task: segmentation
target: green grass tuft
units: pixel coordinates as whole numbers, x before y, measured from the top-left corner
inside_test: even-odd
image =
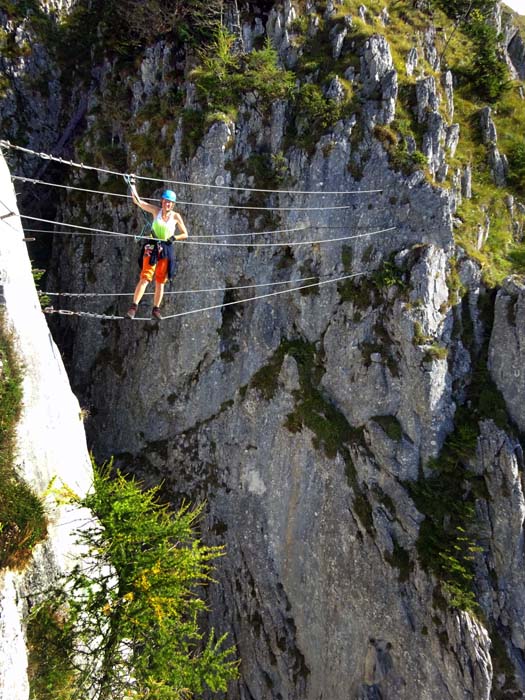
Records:
[[[64,614],[43,606],[36,609],[27,622],[27,640],[29,656],[28,675],[30,686],[30,700],[73,700],[78,695],[73,683],[75,674],[69,661],[68,650],[73,644],[72,632],[64,609]]]
[[[375,416],[371,419],[378,424],[392,441],[398,442],[402,439],[403,433],[402,427],[398,419],[394,416],[385,415],[381,416]]]
[[[22,408],[22,371],[17,358],[13,343],[2,312],[0,311],[0,483],[0,568],[8,568],[22,569],[30,559],[33,547],[46,536],[47,528],[46,519],[42,502],[32,490],[16,473],[14,467],[16,452],[16,428]]]

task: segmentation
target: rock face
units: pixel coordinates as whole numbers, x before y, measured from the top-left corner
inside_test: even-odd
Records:
[[[382,124],[390,124],[395,117],[395,109],[398,90],[397,73],[393,65],[393,61],[389,45],[385,38],[380,35],[374,35],[366,41],[361,59],[361,79],[363,83],[363,95],[369,99],[370,120]],[[374,104],[377,100],[380,104],[377,108]]]
[[[454,115],[454,84],[453,77],[451,71],[446,71],[443,76],[442,81],[445,94],[447,102],[448,114],[449,118],[452,119]]]
[[[59,352],[51,337],[43,316],[35,288],[9,172],[4,158],[0,155],[0,185],[2,193],[0,252],[0,275],[7,322],[13,336],[20,361],[24,368],[23,411],[17,430],[17,472],[40,494],[44,494],[52,479],[57,479],[57,488],[63,483],[81,496],[91,485],[92,473],[78,401],[72,393]],[[57,506],[49,499],[49,538],[35,548],[33,563],[24,573],[5,571],[0,573],[0,696],[10,700],[27,700],[29,692],[23,618],[27,611],[27,603],[48,587],[59,574],[69,568],[78,549],[74,544],[72,522],[90,516],[87,512]],[[10,211],[13,215],[3,218]]]
[[[482,139],[485,145],[491,145],[497,143],[497,133],[496,128],[491,116],[492,109],[487,106],[480,111],[480,123]]]
[[[417,48],[413,47],[410,50],[407,55],[406,62],[406,71],[409,76],[413,75],[417,67],[418,61],[418,53]]]
[[[495,125],[491,115],[491,108],[487,106],[480,111],[480,120],[481,134],[483,142],[487,147],[487,158],[493,179],[496,185],[501,186],[505,186],[508,170],[508,164],[506,156],[501,154],[497,147],[497,133]]]
[[[439,108],[441,101],[434,76],[430,76],[416,80],[416,105],[415,110],[418,122],[426,126],[426,131],[423,136],[422,151],[427,158],[429,169],[438,181],[443,181],[448,171],[446,160],[447,153],[453,156],[459,140],[459,124],[453,124],[448,126],[440,113]],[[451,76],[444,80],[449,113],[452,117],[454,109],[452,83]]]
[[[514,13],[506,8],[500,20],[500,26],[499,30],[503,33],[502,42],[506,61],[513,79],[525,80],[525,47],[523,31],[518,28],[520,26]]]
[[[53,145],[49,139],[50,135],[60,133],[60,116],[62,108],[59,74],[50,58],[48,50],[36,40],[32,32],[21,25],[16,30],[8,23],[1,22],[6,31],[14,30],[15,34],[15,45],[20,48],[20,53],[10,56],[6,50],[0,58],[0,72],[8,81],[8,87],[2,95],[0,114],[4,131],[3,138],[12,138],[16,140],[19,129],[29,125],[34,127],[26,130],[30,135],[28,146],[38,149],[46,149]],[[33,75],[35,84],[38,79],[45,80],[48,87],[48,93],[45,98],[32,82],[27,80],[27,75]],[[41,117],[42,113],[46,115],[45,122]],[[23,104],[23,118],[20,108]]]
[[[489,352],[489,364],[491,375],[504,397],[509,413],[521,432],[525,430],[525,379],[523,370],[525,358],[524,316],[525,312],[525,288],[518,280],[508,280],[499,292],[496,300],[494,325]],[[505,347],[505,354],[501,352],[501,347]]]
[[[525,78],[525,45],[522,36],[517,32],[516,32],[507,47],[509,57],[518,77],[523,81]]]
[[[182,121],[171,125],[168,162],[155,174],[174,181],[191,238],[176,247],[179,272],[163,306],[164,316],[192,312],[157,323],[70,316],[54,320],[54,332],[62,343],[75,391],[88,411],[87,434],[99,461],[114,455],[117,463],[150,484],[162,483],[172,502],[207,500],[203,539],[227,546],[216,575],[221,585],[210,589],[209,625],[230,633],[242,660],[240,681],[229,690],[228,700],[434,700],[438,698],[488,700],[500,692],[525,693],[522,536],[523,496],[520,443],[489,419],[477,426],[475,449],[456,467],[468,480],[476,476],[474,504],[482,550],[476,551],[474,587],[483,615],[473,616],[449,606],[445,589],[421,560],[421,534],[431,519],[416,507],[415,484],[426,488],[462,409],[487,347],[478,301],[483,291],[479,267],[454,245],[452,229],[458,197],[472,197],[472,167],[456,170],[457,193],[431,185],[422,172],[395,171],[375,133],[387,134],[396,114],[399,80],[388,41],[378,34],[366,35],[353,64],[342,70],[351,87],[331,74],[322,86],[323,96],[342,101],[346,89],[355,90],[361,108],[316,135],[306,113],[299,121],[313,141],[309,148],[289,143],[291,103],[277,99],[265,113],[253,92],[242,99],[235,122],[223,116],[212,123],[188,156]],[[70,308],[123,316],[137,280],[137,247],[130,238],[55,238],[49,289],[129,296],[58,301]],[[407,72],[416,73],[414,114],[422,130],[422,148],[435,181],[443,181],[461,135],[454,114],[453,76],[447,72],[440,81],[423,73],[426,59],[437,72],[436,30],[431,27],[407,58]],[[521,287],[504,287],[497,299],[489,355],[490,370],[518,427],[523,420],[521,386],[511,372],[521,365]],[[247,21],[235,3],[228,20],[248,50],[265,30],[285,66],[296,65],[302,48],[293,40],[301,5],[287,2],[269,8],[267,24]],[[138,234],[138,215],[125,200],[88,194],[78,201],[66,194],[59,202],[58,220]],[[160,92],[156,75],[167,76],[174,53],[161,41],[145,53],[135,80],[129,82],[133,115]],[[328,56],[344,60],[352,23],[337,20],[341,2],[323,3],[321,18],[309,2],[306,34],[313,39],[334,21],[326,35]],[[110,93],[113,66],[106,62],[99,70],[100,92],[90,103],[92,121]],[[324,282],[320,287],[252,300],[288,287],[290,281],[313,277]],[[187,109],[199,109],[195,86],[187,82],[180,88]],[[265,188],[249,168],[255,157],[271,154],[264,162]],[[496,135],[489,111],[485,119],[486,147],[495,149]],[[140,182],[142,196],[157,195],[160,182]],[[370,10],[360,5],[355,22],[375,22]],[[138,317],[148,319],[151,297],[140,304]],[[248,240],[228,236],[268,232]],[[334,283],[329,279],[351,274],[357,276]],[[220,186],[214,189],[192,187],[197,183]],[[270,233],[300,227],[299,233]]]
[[[463,171],[461,177],[461,192],[463,196],[467,198],[471,198],[472,194],[472,174],[470,166],[466,166]]]
[[[292,24],[297,15],[297,10],[291,0],[285,0],[282,7],[276,6],[271,9],[266,27],[266,31],[273,44],[277,49],[285,65],[292,68],[296,64],[298,56],[297,52],[291,41]]]
[[[479,565],[487,568],[483,580],[493,582],[492,586],[486,586],[481,596],[485,609],[490,611],[491,617],[500,628],[507,629],[515,649],[523,651],[525,647],[524,605],[525,599],[525,580],[522,541],[525,512],[525,500],[522,474],[524,465],[522,448],[519,442],[497,428],[492,421],[487,421],[482,426],[476,463],[484,478],[490,497],[481,507],[481,516],[491,544],[488,553]],[[504,584],[505,594],[498,590]]]
[[[338,59],[341,55],[342,50],[344,41],[348,32],[347,27],[343,25],[341,26],[337,25],[330,31],[330,37],[332,44],[332,55],[334,59]]]
[[[143,323],[74,323],[72,352],[76,390],[91,409],[89,433],[100,459],[115,454],[118,463],[152,484],[162,480],[175,501],[183,495],[209,503],[203,530],[211,540],[228,546],[217,573],[221,586],[210,592],[210,624],[223,631],[225,620],[242,659],[242,681],[227,694],[233,700],[260,698],[296,700],[364,698],[429,698],[452,691],[452,697],[490,698],[492,673],[488,632],[467,615],[434,609],[435,581],[419,566],[415,552],[421,518],[403,483],[417,479],[420,466],[437,455],[452,427],[455,405],[453,385],[469,372],[468,354],[453,336],[454,323],[447,284],[452,244],[450,194],[432,188],[421,177],[392,173],[381,146],[373,143],[358,184],[350,172],[352,122],[342,122],[322,138],[311,158],[297,148],[287,152],[287,166],[298,190],[313,188],[321,181],[326,191],[382,188],[372,202],[365,196],[353,196],[350,210],[331,210],[332,198],[322,211],[281,213],[281,227],[309,222],[309,240],[322,240],[336,222],[351,234],[380,230],[395,221],[396,231],[332,245],[287,249],[233,249],[180,246],[177,290],[200,286],[227,287],[254,285],[252,289],[218,293],[215,302],[240,300],[258,293],[255,285],[302,277],[307,269],[322,277],[380,269],[391,253],[398,252],[394,265],[399,281],[377,286],[359,278],[342,286],[328,285],[312,294],[276,297],[250,304],[220,308],[150,328]],[[276,123],[264,121],[248,103],[235,124],[217,123],[209,131],[184,172],[179,171],[182,160],[175,146],[171,168],[176,179],[246,186],[247,180],[228,165],[233,158],[249,158],[252,143],[277,143]],[[118,254],[127,262],[116,270],[107,264],[108,242],[98,238],[90,243],[90,256],[100,260],[97,273],[99,291],[131,290],[135,281],[134,252],[123,243]],[[200,206],[186,215],[191,235],[214,234],[217,242],[226,242],[221,233],[243,233],[250,225],[246,217]],[[55,277],[64,290],[87,284],[90,260],[64,240]],[[266,195],[274,205],[309,206],[313,196]],[[249,193],[230,195],[219,191],[212,195],[214,203],[247,202]],[[166,302],[165,315],[192,307],[177,295]],[[148,383],[148,392],[135,391],[149,374],[152,356],[160,381]],[[451,374],[445,353],[433,354],[437,345],[462,358]],[[116,218],[128,216],[127,207],[114,210]],[[182,198],[199,200],[188,186]],[[63,219],[71,216],[65,201]]]

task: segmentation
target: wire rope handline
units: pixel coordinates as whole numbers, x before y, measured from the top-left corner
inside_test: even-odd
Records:
[[[336,195],[359,194],[367,194],[382,193],[383,189],[359,190],[333,191],[311,190],[279,190],[259,188],[251,188],[209,184],[175,180],[173,179],[142,176],[135,174],[136,179],[148,181],[167,183],[192,187],[241,191],[252,192],[261,192],[283,194],[314,195]],[[74,167],[119,176],[126,175],[124,173],[76,162],[72,160],[68,160],[42,152],[35,151],[31,149],[14,144],[7,140],[0,139],[0,147],[10,149],[16,150],[45,159],[50,160]]]
[[[397,225],[379,230],[348,236],[326,239],[322,239],[310,241],[297,241],[269,243],[233,243],[202,241],[197,241],[189,239],[177,241],[177,245],[188,245],[203,246],[226,247],[293,247],[307,245],[323,244],[360,238],[387,232],[397,229]],[[20,218],[58,225],[81,229],[81,234],[74,232],[69,233],[57,231],[51,233],[67,235],[90,235],[126,237],[136,238],[133,234],[128,234],[101,229],[96,229],[84,226],[64,223],[21,214]],[[154,238],[145,237],[141,240],[158,240]]]
[[[287,229],[238,233],[229,234],[225,233],[217,234],[191,234],[191,239],[202,239],[217,238],[218,236],[228,238],[237,237],[256,236],[277,234],[297,232],[306,230],[310,228],[316,228],[317,230],[330,229],[347,229],[349,226],[324,226],[320,227],[311,225],[303,225]],[[24,232],[31,233],[55,233],[72,234],[75,232],[59,231],[52,231],[48,229],[36,229],[24,227]],[[137,238],[137,236],[132,237]]]
[[[164,296],[184,294],[200,293],[221,292],[281,285],[290,284],[295,284],[321,278],[317,275],[304,278],[273,282],[248,284],[228,287],[220,287],[197,289],[177,290],[165,291]],[[122,293],[118,292],[103,293],[97,292],[58,292],[38,291],[39,296],[74,297],[128,297],[133,295],[133,292]],[[144,296],[153,296],[155,292],[145,292]]]
[[[354,208],[354,205],[346,205],[307,207],[291,207],[277,206],[271,207],[244,205],[224,204],[205,202],[198,202],[178,200],[178,204],[189,206],[215,208],[245,210],[268,211],[307,211],[346,210]],[[125,194],[79,187],[75,186],[49,182],[23,176],[11,175],[12,180],[16,180],[32,184],[44,185],[54,187],[70,190],[129,199],[130,195]],[[158,198],[143,198],[145,201],[154,202],[158,201]],[[123,175],[124,179],[132,177],[129,175]]]
[[[368,274],[367,271],[337,277],[289,289],[266,293],[262,295],[258,295],[241,300],[236,300],[176,313],[169,315],[163,317],[163,321],[217,309],[238,304],[245,303],[314,287],[318,287],[363,275]],[[43,311],[48,314],[57,314],[71,316],[79,316],[97,318],[104,320],[121,320],[125,319],[129,321],[125,316],[98,314],[90,312],[75,311],[63,309],[54,309],[50,307],[46,307]],[[147,321],[151,322],[151,318],[147,317],[136,317],[131,323],[138,321]]]

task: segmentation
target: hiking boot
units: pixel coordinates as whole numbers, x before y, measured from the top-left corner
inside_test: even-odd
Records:
[[[160,308],[156,306],[154,306],[152,310],[152,314],[151,315],[153,320],[161,321],[162,317],[160,312]]]
[[[136,303],[132,303],[126,314],[129,319],[134,319],[135,316],[138,308],[138,306]]]

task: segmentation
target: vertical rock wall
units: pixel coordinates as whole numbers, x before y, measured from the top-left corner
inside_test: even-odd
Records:
[[[367,41],[358,66],[349,63],[344,75],[356,90],[363,86],[362,119],[342,118],[310,151],[286,144],[288,104],[279,100],[265,116],[252,93],[239,106],[237,122],[215,122],[189,159],[183,156],[183,128],[175,128],[166,178],[243,187],[255,184],[242,170],[254,153],[281,153],[287,178],[297,190],[382,189],[372,197],[340,198],[270,195],[263,202],[273,210],[269,222],[257,214],[203,206],[182,208],[191,236],[212,234],[217,242],[227,242],[223,234],[306,225],[310,240],[397,226],[388,235],[323,246],[271,249],[230,249],[178,246],[179,272],[175,288],[253,286],[251,290],[219,292],[211,298],[183,296],[166,299],[166,314],[253,295],[257,285],[316,274],[367,273],[355,282],[223,309],[160,324],[99,321],[68,317],[55,325],[68,351],[74,388],[90,412],[89,438],[99,458],[116,454],[118,463],[151,483],[163,482],[170,499],[208,500],[203,537],[228,548],[217,573],[221,585],[210,590],[210,625],[230,631],[242,659],[241,680],[228,695],[230,700],[406,700],[515,698],[525,689],[522,544],[523,494],[520,440],[486,420],[481,427],[475,455],[459,468],[474,472],[485,486],[475,502],[483,551],[476,556],[476,589],[487,625],[446,605],[436,580],[420,566],[418,539],[423,518],[410,495],[410,484],[429,471],[428,459],[439,455],[470,382],[485,328],[479,317],[480,271],[453,245],[452,224],[457,199],[471,196],[471,166],[461,172],[462,190],[439,191],[419,172],[393,172],[387,152],[375,136],[395,118],[398,78],[387,40],[375,34]],[[137,274],[133,243],[101,239],[56,239],[52,285],[65,291],[132,292]],[[407,69],[418,74],[415,108],[423,134],[422,149],[435,180],[443,181],[460,137],[459,126],[446,121],[436,78],[422,75],[424,55],[436,71],[440,69],[434,28],[427,29],[420,54],[414,48]],[[505,286],[498,298],[490,351],[490,367],[515,423],[523,425],[522,386],[515,373],[522,356],[523,291]],[[127,204],[90,197],[72,202],[68,195],[61,201],[59,219],[128,232],[136,232],[136,217]],[[122,77],[132,95],[132,115],[165,88],[171,49],[161,44],[147,51],[138,77]],[[297,12],[289,0],[272,10],[266,29],[286,66],[294,66],[300,55],[293,36]],[[179,199],[224,206],[250,203],[249,193],[200,192],[180,186]],[[449,280],[458,267],[474,336],[470,343],[461,329],[463,311]],[[265,32],[259,17],[252,26],[237,13],[229,18],[248,48]],[[331,37],[334,58],[344,57],[347,24],[340,24]],[[123,312],[129,301],[104,298],[92,300],[99,312]],[[99,108],[110,95],[112,65],[107,61],[102,69]],[[447,118],[454,118],[453,75],[444,75]],[[194,85],[186,84],[186,107],[199,108]],[[501,184],[505,174],[493,148],[491,166]],[[334,78],[326,92],[336,99],[341,95],[342,81]],[[314,205],[318,211],[277,211],[277,207]],[[512,52],[519,67],[521,45],[514,42]],[[330,210],[329,205],[350,204],[348,210]],[[335,11],[336,3],[328,2],[325,19]],[[310,20],[308,34],[314,38],[318,28]],[[362,5],[358,13],[365,21],[370,12]],[[154,194],[141,182],[141,195]]]
[[[31,271],[31,267],[9,171],[4,156],[0,156],[0,283],[5,304],[5,316],[14,340],[19,360],[23,368],[23,412],[17,428],[16,467],[18,474],[31,485],[38,494],[43,495],[54,479],[56,488],[65,485],[81,496],[90,488],[92,473],[79,404],[72,393],[60,354],[52,338],[41,310]],[[24,619],[29,601],[37,596],[61,573],[71,566],[78,552],[72,533],[82,520],[91,516],[88,512],[57,505],[51,494],[46,500],[49,523],[47,540],[35,548],[33,560],[24,572],[0,571],[0,696],[6,700],[26,700],[29,695],[24,627]]]
[[[373,198],[354,196],[349,210],[335,212],[324,197],[325,209],[311,213],[310,239],[331,238],[339,225],[350,234],[396,224],[396,230],[380,237],[292,250],[207,249],[178,245],[179,269],[175,290],[257,284],[301,277],[305,266],[326,278],[348,272],[396,271],[397,278],[383,284],[367,276],[346,287],[328,285],[308,296],[298,293],[159,323],[66,317],[59,325],[72,339],[71,364],[76,387],[90,409],[89,434],[99,458],[115,455],[119,464],[150,483],[162,482],[174,503],[185,497],[209,502],[202,536],[228,548],[217,573],[220,585],[210,590],[210,625],[229,631],[240,652],[242,681],[227,694],[231,700],[341,700],[371,698],[432,700],[437,697],[489,699],[493,681],[488,632],[472,617],[436,604],[436,584],[417,562],[416,545],[422,516],[409,496],[405,482],[417,479],[421,465],[438,454],[451,427],[456,406],[453,387],[470,370],[469,356],[453,332],[454,314],[447,284],[452,252],[450,195],[430,186],[418,173],[409,177],[391,171],[383,148],[371,141],[369,157],[358,184],[349,172],[351,122],[343,122],[322,138],[312,157],[292,148],[288,160],[298,189],[383,189]],[[133,243],[97,239],[87,242],[60,241],[54,280],[64,291],[78,289],[114,293],[132,289],[137,273]],[[275,122],[264,123],[255,110],[246,105],[237,125],[215,124],[182,174],[175,134],[173,177],[201,182],[237,184],[226,164],[240,154],[249,154],[253,138],[263,143],[275,136]],[[188,210],[189,237],[213,233],[219,243],[223,233],[242,233],[255,224],[243,215],[204,207]],[[228,299],[223,291],[208,301],[178,296],[166,299],[165,314]],[[226,193],[195,195],[189,189],[180,197],[225,204],[236,200]],[[282,196],[273,200],[287,206],[312,204],[312,197]],[[127,207],[111,208],[115,229],[122,228]],[[280,214],[280,228],[303,221],[296,212]],[[104,207],[94,200],[91,211],[94,226]],[[257,293],[255,288],[232,293],[237,299]],[[128,302],[103,301],[109,309]],[[65,200],[63,221],[72,216]]]

